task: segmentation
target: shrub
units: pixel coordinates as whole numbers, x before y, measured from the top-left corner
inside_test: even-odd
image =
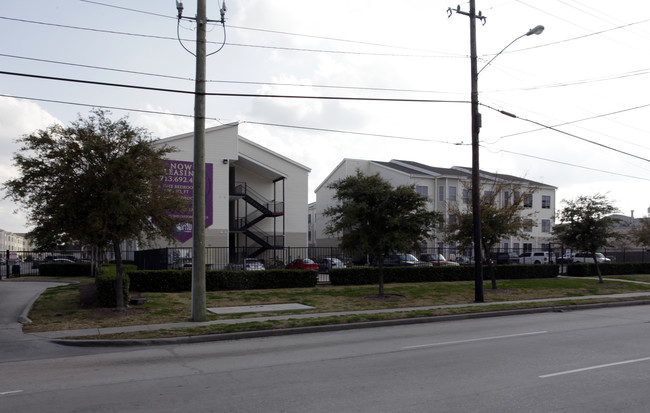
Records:
[[[637,274],[650,274],[650,263],[602,263],[598,265],[602,275],[614,275]],[[593,276],[597,276],[596,266],[592,263],[576,263],[567,265],[567,276],[580,277]]]
[[[314,287],[317,283],[317,272],[313,270],[275,270],[253,271],[237,271],[219,270],[219,271],[206,271],[206,291],[258,289],[289,288]],[[131,291],[171,292],[190,291],[192,282],[191,270],[147,270],[143,271],[130,271]]]
[[[116,275],[108,273],[98,276],[95,280],[96,285],[97,303],[98,307],[116,307]],[[123,279],[123,286],[124,302],[125,304],[129,302],[129,276],[125,272]]]
[[[384,267],[384,282],[389,283],[459,281],[474,281],[474,266],[438,266],[429,267],[423,266],[421,267]],[[556,277],[559,272],[559,266],[555,265],[494,265],[493,270],[497,279],[549,278]],[[329,274],[331,285],[353,285],[374,284],[378,283],[378,267],[351,267],[350,268],[332,269]],[[483,266],[483,280],[489,280],[488,266]]]

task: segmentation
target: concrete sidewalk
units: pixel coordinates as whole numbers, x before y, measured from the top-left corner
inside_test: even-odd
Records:
[[[340,316],[392,313],[451,308],[486,307],[508,304],[531,303],[558,303],[555,306],[513,310],[463,314],[448,316],[397,319],[393,320],[326,326],[319,326],[315,328],[297,328],[285,334],[293,334],[305,332],[309,330],[317,331],[338,330],[356,328],[366,328],[372,326],[392,325],[422,322],[445,321],[453,319],[457,319],[519,314],[538,312],[558,311],[558,307],[567,307],[570,303],[592,299],[615,298],[641,298],[650,296],[650,291],[634,293],[541,299],[483,303],[470,303],[462,304],[374,310],[316,313],[291,314],[276,316],[268,316],[209,321],[203,322],[188,322],[101,328],[96,328],[29,333],[34,336],[48,339],[63,343],[60,339],[66,338],[88,336],[100,336],[100,340],[66,340],[65,344],[80,345],[109,345],[108,342],[125,345],[182,342],[192,342],[278,335],[283,334],[277,330],[270,330],[238,333],[218,334],[206,336],[182,337],[175,339],[119,340],[101,340],[101,336],[105,335],[128,332],[151,331],[190,327],[197,327],[215,325],[228,325],[275,320],[304,319]],[[630,302],[608,303],[588,305],[591,308],[618,305],[629,305],[650,304],[647,300],[642,300]]]

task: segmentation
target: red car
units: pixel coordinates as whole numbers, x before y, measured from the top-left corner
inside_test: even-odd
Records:
[[[285,267],[288,269],[315,270],[318,271],[319,268],[317,263],[310,259],[305,259],[299,258],[301,259],[296,259],[290,263]]]

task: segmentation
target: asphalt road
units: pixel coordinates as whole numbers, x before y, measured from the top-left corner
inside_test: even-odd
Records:
[[[646,305],[559,313],[549,313],[254,339],[238,341],[103,350],[95,354],[66,355],[0,362],[0,412],[189,412],[608,412],[650,412],[650,310]]]

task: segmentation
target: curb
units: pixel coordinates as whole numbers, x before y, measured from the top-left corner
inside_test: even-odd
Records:
[[[50,342],[62,345],[82,347],[117,347],[186,344],[249,339],[253,338],[283,336],[358,329],[441,322],[531,314],[551,312],[561,312],[641,305],[650,305],[650,301],[645,300],[630,301],[603,303],[563,305],[525,309],[492,311],[477,313],[423,317],[341,324],[290,328],[273,330],[265,330],[178,337],[168,338],[140,339],[110,340],[89,340],[49,339]]]

